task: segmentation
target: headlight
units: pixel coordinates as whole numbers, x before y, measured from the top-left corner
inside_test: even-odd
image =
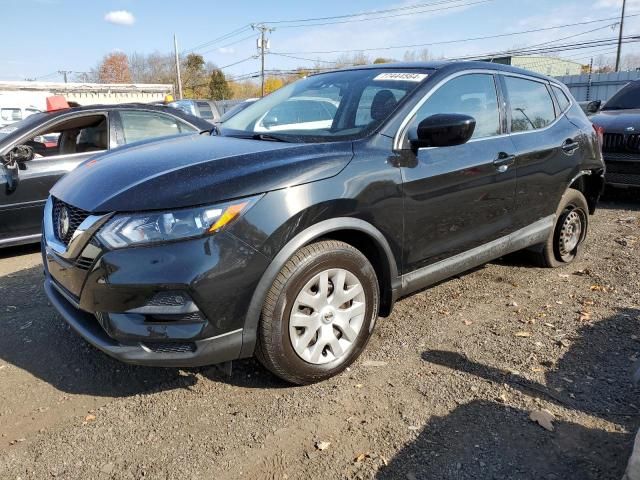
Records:
[[[115,216],[107,222],[97,235],[98,239],[110,248],[114,249],[137,245],[164,242],[196,237],[214,233],[219,231],[232,222],[249,209],[261,196],[257,196],[211,206],[160,212],[152,212],[129,214],[120,214]]]

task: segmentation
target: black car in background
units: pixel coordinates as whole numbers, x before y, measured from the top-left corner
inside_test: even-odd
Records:
[[[122,145],[152,138],[184,134],[191,134],[211,129],[211,125],[205,121],[172,108],[142,104],[123,104],[119,105],[100,105],[66,108],[32,115],[22,121],[0,128],[0,247],[39,242],[43,209],[51,187],[65,174],[90,157]],[[109,182],[109,177],[104,177],[102,181]]]
[[[607,184],[618,187],[640,187],[640,81],[634,81],[628,84],[609,100],[604,105],[598,113],[591,117],[591,121],[596,125],[603,137],[603,153],[606,166],[606,180]]]
[[[44,214],[43,258],[46,272],[45,289],[52,303],[78,333],[102,351],[125,362],[162,366],[198,366],[256,355],[272,372],[291,382],[303,384],[325,379],[342,371],[357,358],[367,344],[379,316],[389,316],[396,299],[511,252],[527,249],[546,267],[570,264],[580,251],[603,186],[603,163],[598,138],[591,123],[560,82],[534,73],[496,64],[444,62],[371,66],[315,75],[295,82],[250,105],[213,131],[219,135],[179,138],[120,149],[80,166],[53,187]],[[310,122],[294,107],[309,108],[312,100],[335,105],[331,122]],[[287,114],[263,121],[281,105],[287,105]]]

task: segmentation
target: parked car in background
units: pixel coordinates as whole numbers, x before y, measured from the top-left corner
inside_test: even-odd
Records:
[[[208,122],[175,109],[141,104],[90,106],[74,108],[64,108],[43,113],[36,113],[23,120],[0,129],[0,247],[39,241],[42,212],[49,190],[62,176],[93,155],[127,144],[151,138],[196,133],[211,128]]]
[[[257,98],[249,98],[235,105],[225,112],[220,119],[218,123],[223,123],[237,114],[246,108],[253,103],[259,99]]]
[[[616,187],[640,187],[640,79],[628,84],[602,106],[600,110],[590,118],[602,134],[603,140],[603,152],[606,165],[606,183]],[[596,110],[599,105],[594,102],[588,110]]]
[[[41,112],[35,106],[27,105],[17,105],[14,103],[0,103],[0,128],[22,120],[33,114]]]
[[[130,363],[173,367],[205,365],[256,355],[273,373],[293,383],[306,384],[328,378],[346,369],[365,349],[379,315],[389,316],[395,300],[508,253],[527,248],[547,268],[570,264],[581,250],[602,189],[604,165],[595,129],[561,83],[548,77],[502,65],[478,62],[434,62],[364,66],[310,76],[288,85],[241,111],[214,131],[218,135],[176,139],[107,153],[71,172],[53,187],[45,209],[43,249],[46,274],[45,289],[51,302],[78,334],[111,356]],[[277,133],[264,133],[264,118],[271,118]],[[308,118],[307,111],[321,107],[323,119]]]
[[[200,118],[214,124],[220,120],[221,115],[214,101],[207,100],[180,100],[168,103],[168,106],[178,109],[186,113]]]

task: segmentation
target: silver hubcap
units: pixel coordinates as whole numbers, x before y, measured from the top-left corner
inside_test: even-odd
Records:
[[[582,235],[582,220],[580,214],[574,210],[567,215],[561,229],[559,241],[560,253],[563,257],[570,254],[575,250],[579,243]]]
[[[314,364],[324,364],[340,358],[347,354],[353,346],[363,325],[366,311],[366,299],[363,287],[355,275],[345,269],[330,269],[318,273],[304,286],[295,299],[289,323],[289,333],[294,351],[305,361]]]

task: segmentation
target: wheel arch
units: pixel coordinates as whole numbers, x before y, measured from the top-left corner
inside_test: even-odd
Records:
[[[252,356],[255,349],[257,330],[264,300],[274,280],[282,268],[293,254],[301,248],[316,241],[329,239],[342,241],[360,250],[368,259],[376,271],[380,288],[380,316],[388,316],[391,311],[395,297],[393,292],[399,287],[399,278],[395,258],[387,240],[377,228],[364,220],[346,217],[341,217],[322,221],[300,232],[288,242],[284,246],[272,260],[256,287],[245,318],[242,348],[240,358]]]
[[[596,172],[589,170],[583,170],[573,178],[569,186],[569,188],[580,191],[586,198],[589,208],[589,213],[594,215],[598,201],[603,191],[605,183],[604,178],[600,172]]]

